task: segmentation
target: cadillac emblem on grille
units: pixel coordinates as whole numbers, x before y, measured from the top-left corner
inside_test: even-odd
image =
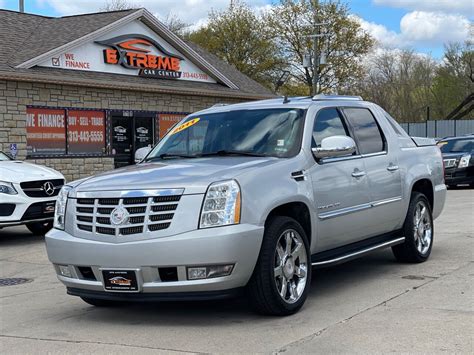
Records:
[[[116,225],[121,225],[127,223],[127,222],[129,218],[129,214],[125,207],[120,206],[113,209],[110,215],[110,218],[111,224]]]

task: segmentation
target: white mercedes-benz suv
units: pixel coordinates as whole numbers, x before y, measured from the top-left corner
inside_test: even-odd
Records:
[[[16,225],[24,224],[33,234],[43,235],[52,228],[56,198],[65,181],[64,176],[60,173],[50,168],[21,161],[13,160],[7,155],[0,151],[0,228]]]

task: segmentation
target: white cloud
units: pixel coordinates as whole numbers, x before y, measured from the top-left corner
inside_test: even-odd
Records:
[[[363,30],[369,33],[381,46],[386,47],[392,48],[399,47],[403,47],[404,45],[399,33],[397,33],[388,29],[383,25],[372,22],[367,21],[357,16],[353,15],[352,18],[359,22]]]
[[[418,11],[437,12],[437,11],[453,13],[464,13],[471,17],[474,13],[474,4],[472,0],[371,0],[376,5],[387,6],[399,8],[402,8],[413,11]]]
[[[465,17],[461,15],[449,14],[438,12],[429,12],[415,11],[405,15],[400,21],[401,34],[409,41],[420,42],[420,41],[432,43],[443,43],[451,41],[463,41],[467,39],[469,35],[470,21]]]
[[[229,6],[229,0],[127,0],[126,2],[137,7],[144,7],[152,13],[163,19],[170,13],[177,16],[183,21],[195,27],[204,24],[210,10],[221,10]],[[84,0],[78,1],[66,0],[36,0],[39,6],[49,5],[61,15],[69,15],[80,14],[98,11],[103,7],[106,2],[105,0]],[[266,0],[251,0],[246,2],[255,9],[263,7],[269,2]]]
[[[400,22],[400,32],[391,31],[381,24],[377,24],[354,16],[359,22],[362,28],[372,35],[382,47],[397,48],[405,48],[420,45],[424,46],[429,45],[441,45],[448,42],[466,41],[469,38],[470,22],[467,18],[461,15],[449,14],[438,12],[431,12],[416,11],[405,14]]]

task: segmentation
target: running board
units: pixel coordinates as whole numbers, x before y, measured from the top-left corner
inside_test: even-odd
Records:
[[[350,252],[328,259],[320,260],[316,260],[312,262],[312,266],[317,267],[323,267],[330,266],[342,263],[350,260],[355,259],[371,252],[393,246],[399,244],[403,243],[405,241],[405,237],[400,237],[395,239],[376,244],[371,245],[361,249]]]

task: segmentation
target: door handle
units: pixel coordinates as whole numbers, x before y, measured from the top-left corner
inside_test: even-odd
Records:
[[[387,170],[391,172],[395,171],[399,169],[399,166],[397,165],[390,164],[387,168]]]
[[[351,175],[353,176],[351,177],[358,178],[362,177],[366,175],[366,172],[365,171],[361,171],[357,169],[353,171]]]

